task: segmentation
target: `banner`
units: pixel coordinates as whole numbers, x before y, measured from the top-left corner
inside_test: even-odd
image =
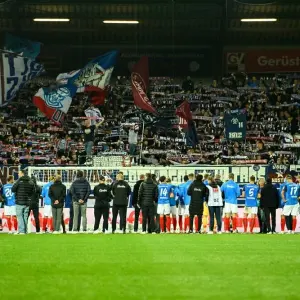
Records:
[[[247,127],[246,111],[240,110],[235,110],[237,111],[232,111],[228,113],[225,113],[224,121],[225,123],[225,136],[227,140],[245,140],[246,136],[246,125]]]
[[[22,38],[6,33],[5,36],[5,42],[4,49],[9,52],[16,53],[28,58],[34,59],[39,55],[41,46],[41,43],[37,42],[34,42],[24,38]]]
[[[299,72],[300,66],[300,53],[299,49],[282,49],[280,50],[254,50],[235,52],[229,52],[226,54],[227,62],[227,71],[232,72],[240,71],[244,71],[248,73],[267,73],[290,72]]]
[[[4,105],[7,102],[12,100],[16,95],[19,90],[25,83],[34,78],[38,76],[44,72],[44,67],[40,64],[33,60],[12,54],[3,52],[0,52],[1,56],[0,57],[0,105]]]
[[[148,57],[142,57],[139,62],[135,65],[134,64],[133,70],[131,74],[131,80],[133,96],[135,105],[142,110],[148,111],[149,112],[155,114],[157,113],[155,109],[152,105],[147,95],[147,91],[149,86],[149,74]]]
[[[94,107],[90,107],[84,111],[86,116],[86,117],[90,118],[94,118],[92,119],[91,120],[91,125],[95,125],[99,123],[103,122],[104,118],[103,119],[101,113],[99,109]]]

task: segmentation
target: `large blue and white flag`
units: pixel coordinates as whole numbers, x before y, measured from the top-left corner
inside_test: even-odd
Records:
[[[44,72],[44,66],[38,63],[34,60],[13,54],[0,51],[0,105],[4,105],[15,97],[20,88],[27,82],[32,79],[38,76]]]
[[[5,38],[4,49],[9,52],[10,52],[22,55],[21,56],[29,58],[34,59],[39,55],[41,46],[41,43],[28,40],[29,39],[22,38],[6,33]]]
[[[68,111],[72,102],[72,98],[76,93],[77,88],[75,85],[71,85],[63,85],[58,87],[50,88],[40,88],[36,95],[33,98],[33,102],[38,109],[48,118],[58,123],[61,123],[65,115]]]
[[[82,70],[80,68],[79,70],[75,70],[67,73],[61,73],[57,76],[56,81],[60,84],[67,84],[69,79],[76,75],[77,74]]]
[[[82,69],[78,72],[74,71],[76,74],[69,79],[69,83],[74,83],[78,88],[87,87],[96,87],[95,91],[100,90],[104,91],[110,81],[111,76],[117,59],[118,53],[117,51],[112,51],[98,57],[90,62]]]

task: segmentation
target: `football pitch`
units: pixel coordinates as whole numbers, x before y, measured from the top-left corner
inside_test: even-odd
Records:
[[[300,235],[155,235],[41,235],[14,236],[1,234],[0,239],[1,252],[0,257],[1,282],[0,291],[0,299],[66,299],[70,300],[83,299],[231,299],[300,299]]]

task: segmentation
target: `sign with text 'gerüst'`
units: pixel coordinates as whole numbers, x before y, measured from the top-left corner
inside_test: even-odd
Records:
[[[225,124],[225,136],[227,140],[233,140],[238,141],[245,140],[246,136],[246,126],[247,118],[246,120],[247,115],[245,110],[235,110],[229,112],[225,114],[224,120]]]
[[[0,106],[11,100],[15,97],[19,89],[28,81],[40,75],[44,71],[44,67],[38,63],[34,60],[20,56],[15,55],[11,53],[1,52],[0,53]]]

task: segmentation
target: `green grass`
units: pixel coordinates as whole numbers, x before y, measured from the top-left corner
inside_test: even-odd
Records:
[[[62,235],[58,236],[44,235],[12,236],[1,234],[0,239],[1,254],[0,259],[1,280],[0,299],[66,299],[70,300],[83,299],[233,299],[300,299],[300,235],[273,236],[249,235],[222,235],[218,236],[180,235],[75,235]]]

